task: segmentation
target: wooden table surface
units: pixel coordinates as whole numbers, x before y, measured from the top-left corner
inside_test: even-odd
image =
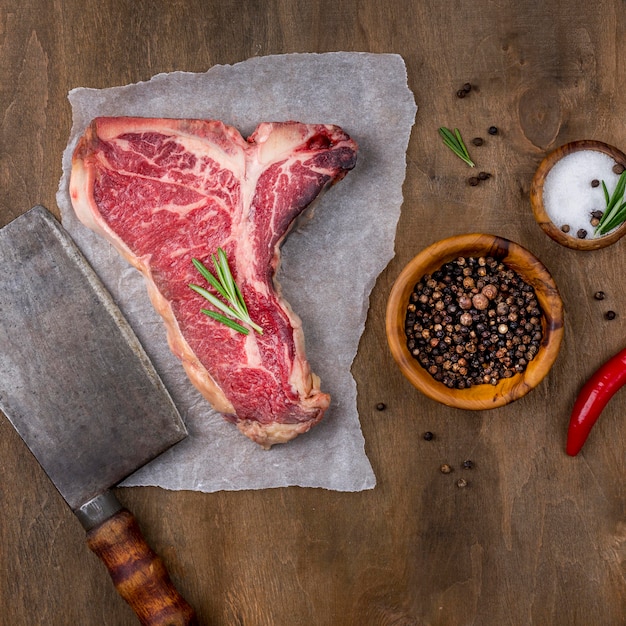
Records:
[[[626,623],[626,476],[623,415],[626,399],[623,391],[609,404],[579,458],[566,457],[564,447],[569,412],[578,389],[599,364],[626,345],[626,242],[596,252],[576,252],[557,245],[539,230],[530,210],[529,187],[536,167],[548,151],[573,139],[599,139],[625,149],[626,25],[622,1],[584,2],[389,0],[150,1],[4,0],[0,3],[0,227],[39,202],[58,214],[55,197],[72,116],[66,93],[78,85],[101,88],[145,80],[158,73],[179,70],[202,72],[215,64],[230,64],[256,56],[290,52],[363,51],[402,54],[419,109],[408,150],[404,200],[396,241],[396,256],[377,281],[353,373],[358,384],[358,407],[368,454],[377,477],[377,488],[355,494],[297,488],[207,494],[143,488],[122,489],[120,496],[140,521],[150,543],[165,561],[178,588],[197,611],[201,624],[216,626],[618,625]],[[538,388],[514,404],[484,413],[450,409],[422,396],[402,377],[387,348],[384,327],[385,302],[395,277],[414,255],[433,241],[454,234],[483,231],[514,239],[535,253],[553,273],[567,309],[564,342],[556,364]],[[0,624],[10,626],[125,626],[137,623],[131,611],[117,595],[102,565],[85,546],[83,530],[5,419],[0,420]],[[467,185],[468,168],[441,145],[436,129],[445,124],[489,139],[476,155],[493,178],[476,187]],[[466,99],[456,98],[457,88],[469,81],[476,87]],[[608,294],[602,303],[592,299],[598,289]],[[454,467],[450,475],[439,472],[442,462]],[[618,313],[613,321],[603,319],[608,308]],[[491,124],[499,128],[497,138],[486,135]],[[425,430],[435,433],[434,441],[423,440]],[[461,468],[468,458],[475,468]]]

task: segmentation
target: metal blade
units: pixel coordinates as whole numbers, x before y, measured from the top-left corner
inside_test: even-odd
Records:
[[[180,415],[134,333],[91,268],[63,228],[45,208],[35,207],[0,230],[0,406],[69,505],[74,510],[115,484],[186,436],[186,431]]]

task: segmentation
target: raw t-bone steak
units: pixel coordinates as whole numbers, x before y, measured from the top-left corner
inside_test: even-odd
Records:
[[[288,441],[320,421],[329,404],[329,396],[321,391],[319,378],[311,372],[305,354],[301,321],[282,297],[273,279],[279,263],[279,247],[295,218],[325,189],[342,178],[355,166],[357,145],[337,126],[296,123],[262,123],[246,141],[237,130],[218,121],[132,118],[96,118],[87,128],[74,153],[69,191],[76,214],[83,223],[108,239],[127,260],[145,275],[152,303],[165,321],[170,348],[181,359],[188,376],[211,404],[246,435],[264,447]],[[212,306],[188,286],[191,282],[208,287],[191,262],[196,257],[212,270],[211,255],[222,247],[253,321],[262,327],[263,335],[251,331],[247,336],[199,312]]]

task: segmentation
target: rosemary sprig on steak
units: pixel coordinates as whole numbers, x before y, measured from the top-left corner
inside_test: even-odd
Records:
[[[213,253],[211,256],[215,270],[215,276],[197,259],[193,258],[192,262],[199,272],[228,304],[226,304],[206,289],[194,284],[189,284],[189,287],[208,300],[211,304],[222,312],[205,309],[201,309],[202,313],[245,335],[249,334],[249,329],[237,323],[235,319],[247,324],[260,334],[264,334],[262,328],[252,321],[243,297],[232,275],[224,249],[219,247],[217,257]]]

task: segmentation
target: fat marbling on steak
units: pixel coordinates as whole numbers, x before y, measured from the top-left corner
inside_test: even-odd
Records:
[[[303,333],[300,319],[281,296],[274,278],[279,263],[280,245],[296,217],[326,188],[343,178],[356,162],[356,143],[338,126],[292,122],[260,124],[246,141],[237,130],[218,121],[114,117],[93,119],[74,151],[69,191],[77,217],[86,225],[109,240],[122,255],[145,276],[151,301],[166,323],[169,347],[181,360],[189,378],[211,404],[246,435],[264,447],[288,441],[317,424],[329,405],[329,396],[321,391],[319,378],[311,372],[305,354]],[[199,312],[211,306],[187,285],[204,283],[191,262],[196,257],[212,270],[211,255],[223,247],[252,319],[263,328],[263,335],[254,332],[244,335]]]

